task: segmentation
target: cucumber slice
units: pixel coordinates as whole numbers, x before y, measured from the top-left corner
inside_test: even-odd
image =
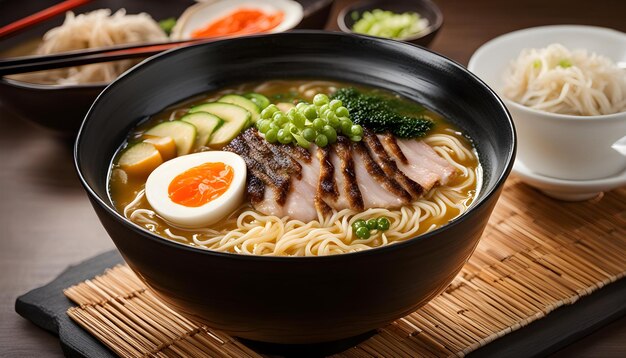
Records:
[[[217,128],[223,124],[223,120],[215,115],[205,112],[197,112],[193,113],[189,113],[179,120],[193,124],[196,128],[198,132],[194,148],[197,149],[207,145],[211,136]]]
[[[258,106],[251,100],[239,95],[229,94],[231,95],[226,95],[220,98],[218,102],[234,104],[239,106],[247,110],[251,113],[251,117],[252,123],[256,123],[260,115],[260,110]]]
[[[120,157],[117,164],[130,176],[141,177],[146,177],[163,162],[163,160],[160,153],[155,146],[149,143],[141,142],[127,148]]]
[[[257,106],[258,106],[260,110],[262,110],[269,106],[271,103],[269,99],[265,96],[261,94],[257,93],[248,93],[243,96],[254,102]]]
[[[209,146],[213,148],[220,148],[228,143],[245,129],[249,122],[251,117],[250,112],[243,108],[233,104],[216,102],[195,106],[190,109],[190,113],[203,112],[207,112],[221,118],[224,122],[212,135],[209,141]]]
[[[170,137],[175,141],[177,150],[177,156],[185,155],[190,153],[193,147],[197,134],[197,130],[195,126],[190,123],[177,120],[173,121],[161,123],[145,132],[146,135],[150,135],[166,137]]]

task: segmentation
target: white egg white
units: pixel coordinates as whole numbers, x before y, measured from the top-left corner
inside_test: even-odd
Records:
[[[146,181],[145,190],[146,197],[150,205],[162,218],[175,226],[183,228],[197,228],[206,227],[219,221],[230,214],[239,207],[243,200],[247,173],[245,162],[240,156],[232,152],[218,151],[208,151],[181,156],[170,160],[162,164],[151,173]],[[175,203],[169,197],[168,189],[170,184],[175,177],[192,168],[208,162],[222,162],[232,167],[234,172],[233,178],[230,186],[222,195],[204,205],[197,207],[189,207]]]

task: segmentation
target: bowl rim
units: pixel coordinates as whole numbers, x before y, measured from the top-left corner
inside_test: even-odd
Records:
[[[435,14],[435,20],[434,24],[430,24],[426,30],[411,36],[400,38],[390,39],[391,40],[411,42],[427,36],[439,30],[443,23],[443,14],[439,7],[431,0],[417,0],[433,10]],[[337,24],[341,31],[350,34],[373,37],[378,38],[389,39],[384,37],[363,34],[354,32],[347,25],[345,21],[346,18],[350,12],[354,11],[355,8],[372,4],[379,0],[361,0],[344,7],[337,16]],[[389,4],[389,1],[385,2]]]
[[[503,34],[488,41],[481,45],[472,55],[468,63],[467,69],[473,73],[482,58],[488,56],[490,52],[497,48],[502,44],[522,41],[525,37],[547,32],[564,34],[583,31],[608,38],[621,39],[626,43],[626,34],[617,30],[605,27],[585,25],[569,25],[552,25],[532,27],[514,31]],[[587,121],[585,120],[600,121],[622,120],[626,119],[626,111],[609,114],[588,116],[564,114],[545,111],[529,107],[502,96],[501,98],[507,105],[530,114],[552,120],[571,121]],[[512,56],[511,61],[515,58]]]
[[[272,34],[256,35],[219,40],[214,42],[197,44],[169,50],[146,59],[121,75],[101,92],[91,106],[83,120],[75,140],[73,151],[74,166],[80,181],[92,202],[96,204],[115,220],[130,230],[155,243],[187,251],[193,254],[215,256],[225,259],[240,260],[244,261],[255,260],[266,262],[289,262],[293,263],[309,261],[332,262],[349,258],[367,257],[403,249],[406,246],[418,241],[430,239],[445,230],[466,220],[475,212],[488,203],[490,198],[499,192],[513,167],[517,145],[516,131],[512,117],[504,104],[497,94],[485,83],[459,63],[435,52],[422,47],[417,47],[405,42],[367,36],[317,30],[298,30],[294,31]],[[82,164],[83,160],[80,155],[83,133],[95,107],[105,95],[130,77],[145,70],[147,64],[160,62],[180,52],[189,51],[201,46],[212,46],[227,41],[237,41],[241,39],[252,39],[262,37],[290,37],[292,36],[307,36],[346,37],[371,40],[408,51],[425,51],[444,60],[457,69],[465,73],[485,89],[492,97],[503,112],[507,120],[511,135],[509,139],[511,145],[506,154],[504,161],[504,169],[497,177],[492,187],[485,191],[481,191],[478,198],[471,204],[467,211],[437,229],[402,241],[361,251],[332,255],[308,256],[290,256],[250,255],[217,251],[172,241],[151,232],[131,222],[113,208],[111,203],[100,198],[89,184],[82,172]]]

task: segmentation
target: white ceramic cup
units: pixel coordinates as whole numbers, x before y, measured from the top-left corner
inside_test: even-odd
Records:
[[[555,178],[571,180],[591,180],[609,177],[626,170],[626,153],[619,151],[616,143],[626,136],[626,112],[600,116],[576,116],[551,113],[533,109],[508,100],[502,96],[504,101],[512,116],[517,130],[518,144],[517,158],[528,168],[538,174]],[[610,58],[616,62],[626,62],[626,33],[599,27],[564,25],[539,27],[509,33],[490,41],[477,50],[469,61],[468,69],[481,78],[498,93],[504,85],[504,75],[511,62],[524,48],[542,48],[554,43],[560,43],[571,50],[584,49]]]

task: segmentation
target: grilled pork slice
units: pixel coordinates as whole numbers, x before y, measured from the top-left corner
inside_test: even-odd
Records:
[[[385,174],[389,177],[394,179],[410,194],[412,199],[415,200],[419,198],[423,193],[423,189],[421,185],[404,174],[397,166],[395,160],[391,158],[374,132],[366,129],[364,132],[363,141],[370,153],[373,159],[378,163]]]
[[[244,160],[249,171],[247,189],[248,195],[254,208],[262,213],[279,217],[288,216],[305,220],[314,220],[317,216],[316,208],[311,205],[302,205],[303,202],[310,201],[310,193],[314,190],[308,185],[303,187],[301,178],[309,174],[310,168],[303,168],[299,162],[291,155],[290,150],[286,151],[287,146],[283,146],[271,144],[261,138],[256,130],[249,129],[233,140],[223,149],[239,154]]]
[[[330,212],[331,207],[337,210],[339,206],[337,202],[339,198],[339,193],[336,180],[335,179],[335,169],[331,159],[331,155],[332,151],[329,146],[323,148],[318,146],[315,150],[315,152],[319,166],[319,177],[316,189],[316,205],[320,206],[321,209]]]
[[[398,140],[390,135],[378,135],[366,130],[362,142],[353,142],[342,136],[338,137],[337,143],[323,148],[312,145],[310,150],[294,145],[271,144],[264,140],[255,129],[248,129],[224,148],[243,157],[248,169],[247,193],[253,207],[264,214],[290,218],[306,222],[317,219],[319,213],[327,216],[333,209],[338,211],[348,208],[359,210],[375,207],[396,208],[407,204],[438,183],[445,184],[455,172],[455,168],[450,165],[425,143],[412,140]]]
[[[318,148],[314,146],[310,152],[301,147],[293,145],[283,145],[280,147],[302,166],[302,174],[301,179],[296,179],[292,180],[292,191],[295,195],[288,197],[287,201],[284,205],[288,208],[288,212],[297,214],[290,214],[291,218],[306,222],[316,219],[318,211],[325,215],[329,214],[331,210],[321,198],[318,194],[318,184],[320,173],[320,162],[315,151]]]
[[[271,213],[280,216],[283,212],[283,205],[286,199],[290,183],[278,174],[270,171],[268,166],[254,158],[253,150],[250,147],[242,134],[231,141],[224,149],[235,153],[241,156],[245,161],[248,171],[248,178],[247,193],[254,207],[261,212],[266,213]]]
[[[330,158],[330,164],[333,168],[334,187],[336,188],[336,194],[328,192],[322,191],[321,195],[323,200],[334,209],[338,211],[348,208],[356,210],[364,210],[364,205],[360,190],[357,184],[356,175],[352,153],[349,141],[338,138],[338,142],[328,150]],[[328,166],[325,170],[331,170]]]
[[[420,184],[426,191],[438,184],[444,185],[456,174],[456,168],[449,164],[446,160],[442,158],[428,145],[422,141],[410,139],[396,139],[392,134],[377,135],[390,157],[394,158],[398,168],[410,179]]]
[[[356,174],[357,184],[362,196],[365,208],[377,207],[392,208],[399,207],[409,203],[411,199],[410,194],[405,190],[392,178],[388,177],[370,155],[365,145],[361,142],[352,142],[351,146],[354,152],[354,165]],[[344,137],[345,140],[350,140]]]

